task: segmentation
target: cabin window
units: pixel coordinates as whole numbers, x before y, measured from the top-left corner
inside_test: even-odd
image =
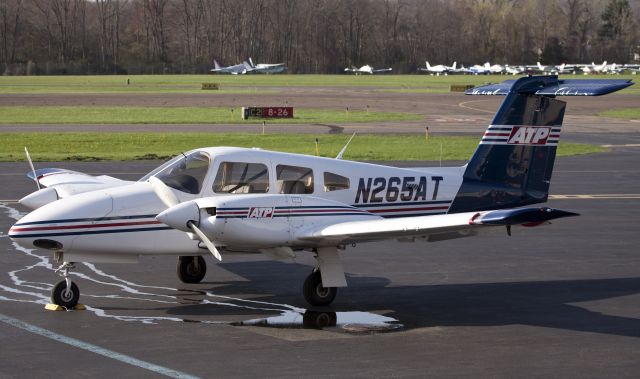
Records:
[[[324,188],[325,192],[329,192],[334,191],[348,189],[350,188],[350,183],[349,178],[336,174],[329,172],[324,172]]]
[[[204,180],[208,171],[210,159],[206,153],[202,152],[195,152],[188,155],[183,155],[174,160],[159,171],[155,176],[162,181],[168,186],[183,192],[194,194],[199,194]]]
[[[259,163],[233,162],[222,162],[219,167],[213,186],[213,191],[217,193],[232,193],[236,194],[249,193],[267,193],[269,189],[269,182],[268,169],[266,165]]]
[[[314,189],[313,177],[313,173],[312,169],[304,167],[283,165],[277,165],[276,167],[278,191],[282,194],[312,194]]]

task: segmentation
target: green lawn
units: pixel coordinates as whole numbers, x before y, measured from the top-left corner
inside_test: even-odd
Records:
[[[348,135],[270,134],[265,135],[255,134],[189,133],[0,133],[0,140],[3,147],[0,153],[0,161],[24,161],[24,146],[28,147],[34,161],[164,159],[194,148],[209,146],[226,146],[259,147],[263,149],[315,155],[315,137],[319,138],[320,156],[335,157],[348,139]],[[413,135],[358,135],[354,139],[344,155],[344,159],[361,160],[468,160],[476,147],[480,137],[432,136],[427,142],[423,136]],[[607,149],[593,145],[566,143],[561,143],[557,155],[564,156],[608,151]]]
[[[128,107],[88,106],[12,106],[10,107],[0,107],[0,124],[148,124],[228,124],[261,123],[261,119],[241,120],[241,108],[169,107]],[[366,122],[421,120],[421,116],[413,114],[393,112],[379,112],[360,110],[301,109],[295,108],[294,113],[294,118],[286,119],[278,119],[272,122],[295,124]]]
[[[276,91],[286,91],[286,87],[362,87],[383,89],[397,91],[410,91],[436,93],[449,92],[450,84],[471,84],[476,85],[499,82],[517,77],[505,75],[464,75],[432,76],[423,74],[401,75],[380,74],[376,75],[303,75],[284,74],[280,75],[115,75],[93,76],[6,76],[0,77],[0,94],[37,93],[191,93],[211,94],[235,92],[240,93],[265,93]],[[201,90],[201,83],[219,83],[220,90]],[[638,77],[633,75],[602,75],[597,78],[619,78],[632,79]],[[640,94],[640,88],[636,85],[620,92]],[[563,78],[573,79],[592,78],[592,76],[567,75]],[[131,83],[127,86],[127,78]]]
[[[640,108],[623,108],[621,109],[613,109],[605,111],[599,113],[600,116],[617,118],[628,119],[640,119]]]

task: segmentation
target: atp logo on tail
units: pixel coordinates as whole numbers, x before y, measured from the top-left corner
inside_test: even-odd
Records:
[[[512,130],[508,139],[507,144],[532,145],[546,145],[547,140],[551,133],[551,127],[544,127],[522,126],[513,126]]]

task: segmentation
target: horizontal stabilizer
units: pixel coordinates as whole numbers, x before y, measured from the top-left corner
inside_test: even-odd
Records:
[[[528,224],[535,225],[555,219],[574,216],[578,216],[579,214],[551,208],[525,208],[501,210],[492,211],[482,214],[478,214],[478,216],[471,219],[470,224],[491,225],[511,225]]]
[[[548,96],[600,96],[620,90],[633,85],[632,80],[622,79],[560,79],[556,76],[546,76],[535,82],[534,86],[520,88],[518,93],[525,94]],[[464,94],[471,95],[507,95],[511,90],[512,86],[516,80],[507,80],[501,83],[484,85],[467,90]]]

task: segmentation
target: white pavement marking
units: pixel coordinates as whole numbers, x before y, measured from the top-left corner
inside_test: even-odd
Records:
[[[50,339],[59,342],[72,346],[112,359],[166,376],[174,378],[198,378],[198,377],[141,360],[110,350],[50,331],[8,316],[0,314],[0,321],[15,327]]]
[[[549,198],[552,199],[640,199],[640,194],[567,194],[563,195],[550,195]]]
[[[491,111],[483,109],[467,106],[466,104],[477,102],[486,102],[491,100],[472,100],[470,101],[461,102],[457,105],[460,107],[476,111],[478,111],[491,114],[495,114],[495,110],[491,110]]]
[[[640,144],[623,144],[617,145],[609,144],[607,145],[601,145],[601,147],[609,148],[620,147],[640,147]]]

